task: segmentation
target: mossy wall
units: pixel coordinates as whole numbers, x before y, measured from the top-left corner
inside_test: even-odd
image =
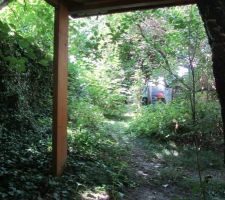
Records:
[[[37,123],[33,123],[45,117],[49,117],[52,111],[52,63],[50,58],[39,48],[35,44],[31,44],[28,39],[23,38],[17,34],[7,25],[1,22],[0,23],[0,128],[2,129],[15,130],[36,129]]]

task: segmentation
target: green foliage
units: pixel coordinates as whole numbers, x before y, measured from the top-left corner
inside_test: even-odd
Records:
[[[114,116],[119,117],[124,109],[124,104],[125,100],[124,96],[120,94],[111,88],[107,88],[103,85],[102,85],[95,80],[89,84],[87,88],[89,97],[90,97],[92,103],[95,105],[99,106],[105,116]]]
[[[135,119],[132,123],[130,127],[130,132],[134,134],[141,135],[143,135],[153,137],[164,139],[169,138],[176,134],[177,129],[176,131],[175,126],[177,122],[179,125],[179,130],[182,130],[186,128],[185,126],[189,123],[190,123],[191,118],[190,117],[190,113],[188,109],[185,105],[185,102],[175,103],[177,102],[173,102],[170,104],[166,104],[160,103],[155,105],[147,106],[142,108],[140,113]]]
[[[53,23],[54,18],[53,15],[53,7],[46,2],[42,0],[27,0],[23,1],[13,1],[6,7],[0,11],[0,16],[1,20],[8,24],[12,30],[23,37],[28,39],[30,43],[24,43],[24,48],[30,44],[35,44],[39,49],[44,50],[46,55],[52,55],[53,53]]]
[[[213,200],[217,199],[218,200],[222,200],[224,197],[225,192],[224,190],[225,184],[223,181],[217,180],[205,180],[203,185],[206,192],[206,199],[209,200]],[[181,198],[178,200],[193,200],[204,199],[199,194],[201,190],[201,187],[198,180],[195,178],[185,178],[184,180],[179,183],[184,189],[189,190],[190,190],[192,194],[190,198],[184,198],[186,199]]]
[[[214,83],[211,66],[211,54],[207,43],[203,26],[196,6],[174,8],[170,10],[160,9],[152,11],[138,12],[74,20],[70,20],[69,57],[69,93],[68,98],[69,114],[68,161],[63,176],[58,178],[49,175],[51,170],[51,138],[52,88],[52,64],[50,60],[53,51],[53,8],[41,0],[35,1],[14,1],[7,7],[0,11],[1,20],[8,23],[8,26],[0,22],[0,114],[0,159],[0,199],[82,199],[81,192],[102,190],[110,194],[111,199],[123,199],[123,188],[130,185],[127,173],[127,163],[123,161],[127,154],[127,150],[120,146],[114,138],[123,139],[115,135],[119,134],[121,127],[106,127],[103,123],[107,117],[121,119],[130,93],[139,103],[140,89],[143,79],[148,78],[152,79],[163,76],[168,80],[169,85],[177,90],[175,96],[188,99],[191,93],[196,95],[197,101],[196,118],[196,123],[193,123],[193,113],[187,100],[178,100],[168,104],[160,104],[141,108],[140,112],[132,123],[128,132],[140,136],[145,136],[165,141],[175,141],[172,148],[167,148],[165,144],[157,144],[151,151],[150,155],[155,158],[164,160],[169,166],[160,171],[160,178],[158,182],[168,180],[173,183],[185,181],[188,185],[188,180],[184,178],[184,171],[179,171],[179,167],[192,168],[195,161],[195,156],[193,148],[181,149],[176,144],[187,146],[194,144],[194,137],[199,138],[199,147],[216,148],[221,151],[222,126],[218,103],[213,92],[214,88]],[[221,168],[221,160],[213,152],[205,151],[200,153],[203,170],[214,167]],[[204,184],[212,197],[214,193],[223,196],[223,183]],[[193,61],[195,67],[195,82],[190,76],[190,57],[193,53],[195,57]],[[180,66],[189,69],[189,74],[180,77],[176,74]],[[200,187],[195,179],[191,185],[198,194]]]
[[[38,118],[49,115],[51,111],[52,67],[51,69],[52,64],[49,58],[40,50],[36,46],[29,43],[28,41],[17,34],[5,24],[0,21],[0,47],[3,51],[0,51],[0,72],[1,76],[0,87],[1,88],[0,105],[1,114],[0,119],[2,126],[12,130],[31,129],[35,130],[38,126]]]
[[[205,146],[215,145],[221,145],[220,141],[222,138],[222,123],[220,113],[220,107],[218,102],[208,102],[206,103],[202,102],[198,104],[197,111],[197,122],[195,127],[192,122],[192,118],[189,105],[186,101],[174,101],[169,104],[164,104],[160,103],[156,105],[148,106],[142,108],[140,114],[134,120],[131,124],[129,132],[133,134],[139,135],[143,135],[155,138],[162,140],[172,140],[180,142],[189,143],[189,142],[193,143],[193,136],[197,136],[201,139],[201,144]]]
[[[82,119],[84,119],[84,124],[88,123],[89,120],[91,124],[96,124],[91,122],[93,118],[93,120],[97,118],[101,119],[100,115],[108,117],[118,117],[124,112],[124,108],[125,98],[115,86],[111,85],[107,79],[97,77],[101,76],[95,71],[91,74],[84,69],[78,73],[74,65],[71,65],[69,69],[69,114],[71,119],[73,118],[79,120],[78,124],[82,124]],[[86,115],[86,120],[82,117]],[[92,75],[95,73],[96,77]],[[78,117],[80,113],[82,115]]]
[[[170,190],[175,187],[175,191],[173,192],[173,196],[179,196],[176,198],[172,198],[170,199],[185,200],[197,200],[201,199],[200,197],[201,187],[199,183],[198,173],[197,168],[195,148],[191,145],[181,145],[171,141],[164,143],[157,141],[153,139],[149,140],[149,138],[143,137],[136,140],[136,145],[147,151],[147,159],[152,161],[159,160],[160,164],[157,171],[157,176],[155,179],[151,179],[151,183],[154,183],[155,187],[162,187],[163,184],[166,188],[166,194]],[[207,199],[211,200],[216,199],[222,200],[225,192],[224,185],[225,184],[223,176],[224,166],[223,161],[223,157],[222,152],[202,149],[199,153],[201,173],[202,173],[203,186],[207,195]]]
[[[104,119],[103,115],[99,107],[84,101],[81,101],[69,106],[73,107],[71,108],[70,119],[70,124],[74,127],[82,129],[82,128],[86,128],[90,130],[95,130],[99,128],[100,128],[101,124]]]
[[[44,133],[35,134],[27,131],[21,134],[10,132],[0,131],[0,138],[1,142],[0,151],[0,197],[2,200],[7,199],[22,199],[26,200],[31,199],[71,199],[78,200],[81,193],[87,190],[93,190],[97,187],[103,187],[106,192],[112,196],[118,195],[118,191],[122,192],[122,188],[129,183],[128,177],[126,173],[127,164],[122,160],[122,156],[126,155],[126,151],[118,145],[118,143],[103,132],[69,131],[69,147],[67,164],[63,176],[58,178],[51,175],[51,162],[52,158],[51,145],[51,135]]]

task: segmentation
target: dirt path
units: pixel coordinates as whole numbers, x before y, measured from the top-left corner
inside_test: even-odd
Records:
[[[137,142],[137,138],[133,138],[124,134],[125,131],[129,126],[128,122],[124,121],[109,121],[109,128],[113,137],[122,145],[125,145],[131,148],[131,154],[127,159],[129,167],[129,173],[131,178],[136,184],[135,188],[130,188],[125,191],[125,195],[124,200],[169,200],[173,198],[178,191],[175,186],[171,187],[167,182],[164,183],[159,180],[160,176],[160,171],[165,165],[162,160],[149,157],[148,152],[143,149]],[[175,196],[178,197],[178,195]]]
[[[150,160],[147,159],[146,152],[142,149],[135,147],[132,150],[132,154],[130,158],[129,164],[130,170],[131,175],[134,181],[138,184],[136,188],[130,189],[126,192],[126,200],[140,200],[138,199],[147,200],[163,200],[167,200],[168,198],[164,193],[158,190],[156,190],[155,185],[155,180],[159,174],[159,168],[163,168],[163,164],[159,161],[155,160],[154,161]]]
[[[165,167],[165,163],[162,160],[151,158],[150,159],[148,153],[143,149],[134,144],[132,148],[132,153],[129,162],[130,173],[133,180],[137,183],[136,187],[132,189],[128,189],[126,192],[126,196],[125,200],[169,200],[183,196],[184,195],[177,195],[178,193],[182,194],[183,192],[178,189],[175,185],[171,185],[166,182],[162,180],[160,180],[160,170],[161,170]]]
[[[158,146],[158,143],[150,142],[148,138],[146,147],[146,140],[128,135],[124,134],[129,125],[129,120],[125,121],[112,121],[114,120],[106,122],[108,123],[109,132],[115,140],[117,140],[120,144],[125,146],[130,149],[130,153],[126,160],[128,164],[128,169],[130,177],[136,185],[132,188],[127,188],[124,193],[125,194],[123,200],[170,200],[193,199],[200,199],[199,193],[193,196],[193,187],[188,180],[190,179],[198,184],[199,180],[198,174],[195,168],[195,157],[190,161],[188,163],[190,167],[176,164],[177,159],[182,162],[183,156],[182,158],[183,152],[178,150],[175,144],[169,147],[165,145]],[[209,174],[215,182],[217,179],[220,183],[225,178],[225,174],[220,170],[210,168],[207,170],[202,171],[202,178],[207,177]],[[165,155],[169,155],[171,160],[165,159]],[[213,198],[219,200],[225,198]],[[181,155],[180,158],[176,156]]]

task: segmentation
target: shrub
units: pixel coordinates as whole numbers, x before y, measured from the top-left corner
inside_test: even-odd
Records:
[[[161,140],[173,140],[181,142],[188,143],[193,142],[193,136],[198,135],[202,144],[208,145],[210,143],[217,142],[221,140],[217,138],[222,138],[222,123],[220,113],[220,107],[218,102],[209,102],[205,103],[197,104],[196,125],[193,125],[191,111],[190,107],[186,101],[175,101],[168,104],[159,104],[142,107],[140,112],[131,124],[129,132],[138,135],[142,135],[157,138]]]
[[[83,101],[79,101],[69,105],[72,111],[70,113],[70,122],[72,126],[73,127],[83,129],[85,128],[90,129],[90,130],[99,128],[99,127],[104,119],[103,115],[101,111],[98,106],[93,105],[88,102]]]
[[[183,102],[182,102],[178,104],[174,102],[173,103],[167,104],[159,103],[161,104],[152,105],[144,107],[141,108],[141,112],[140,113],[132,123],[130,127],[130,131],[135,134],[140,135],[159,137],[163,139],[167,138],[175,134],[178,130],[177,128],[176,130],[176,123],[179,128],[180,129],[184,129],[186,124],[190,122],[190,113],[189,113],[187,108],[185,107]]]
[[[211,101],[213,102],[210,102],[198,104],[197,111],[196,116],[197,114],[197,123],[195,129],[196,135],[197,133],[200,139],[200,142],[206,146],[211,147],[209,146],[213,145],[213,148],[221,146],[221,142],[223,141],[223,130],[222,125],[223,127],[221,115],[219,102],[215,101]]]
[[[99,106],[99,107],[102,111],[105,117],[117,117],[121,115],[124,112],[125,96],[121,94],[116,90],[111,90],[106,86],[108,85],[100,85],[103,84],[97,81],[98,80],[93,80],[89,79],[90,82],[86,89],[87,89],[87,91],[89,99],[92,103],[93,104]]]
[[[52,98],[51,94],[52,84],[52,63],[49,57],[43,51],[33,44],[31,44],[29,40],[22,37],[9,28],[7,25],[0,22],[0,95],[0,122],[9,130],[15,130],[22,131],[30,129],[31,130],[37,130],[37,128],[42,128],[36,126],[36,122],[41,118],[50,116],[52,106]]]

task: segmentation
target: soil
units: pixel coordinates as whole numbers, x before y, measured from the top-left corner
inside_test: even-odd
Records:
[[[125,132],[129,125],[128,121],[106,121],[110,135],[122,145],[130,149],[130,156],[124,159],[128,162],[128,167],[129,175],[131,179],[135,184],[133,188],[129,188],[125,189],[124,194],[123,200],[173,200],[184,199],[184,197],[190,197],[190,191],[184,191],[183,187],[178,187],[174,181],[161,179],[161,171],[167,167],[167,163],[162,159],[153,158],[149,155],[149,151],[147,151],[138,139],[127,135],[123,132]],[[106,194],[101,192],[97,192],[94,194],[89,194],[82,200],[110,200],[110,197]],[[194,177],[198,178],[198,173],[194,171],[183,171],[185,176]],[[213,170],[210,172],[206,171],[206,175],[211,173],[213,177],[217,177],[213,175],[215,174],[218,176],[219,172]],[[221,179],[225,178],[225,173],[219,175]]]
[[[125,196],[126,196],[125,200],[169,200],[176,197],[181,197],[181,196],[177,194],[179,190],[177,187],[166,182],[164,183],[160,183],[160,169],[162,169],[165,165],[162,160],[155,159],[149,160],[149,155],[148,157],[147,152],[139,147],[133,147],[132,152],[129,163],[130,172],[133,179],[138,185],[134,188],[132,189],[128,189]],[[181,190],[180,193],[184,193]]]
[[[125,191],[125,195],[124,200],[170,200],[174,198],[182,197],[186,193],[179,190],[175,185],[171,185],[167,182],[163,183],[159,180],[160,174],[160,170],[166,166],[163,160],[153,158],[149,158],[148,152],[137,142],[137,138],[132,138],[131,136],[127,136],[123,133],[129,125],[124,121],[113,121],[113,122],[110,128],[112,131],[111,132],[114,139],[121,143],[121,145],[125,145],[129,148],[131,148],[131,153],[127,161],[129,165],[129,173],[131,178],[136,184],[134,188],[129,188]],[[180,193],[181,195],[177,194]]]

